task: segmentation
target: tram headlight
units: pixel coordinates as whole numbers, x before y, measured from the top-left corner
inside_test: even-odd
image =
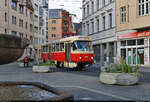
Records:
[[[83,57],[79,57],[80,61],[82,58]]]
[[[93,57],[90,58],[93,60]]]

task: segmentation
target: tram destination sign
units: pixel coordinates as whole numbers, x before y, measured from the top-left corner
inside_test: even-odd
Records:
[[[130,38],[134,38],[143,37],[150,36],[150,31],[146,31],[142,32],[135,32],[131,33],[123,34],[118,35],[117,38],[120,39]]]

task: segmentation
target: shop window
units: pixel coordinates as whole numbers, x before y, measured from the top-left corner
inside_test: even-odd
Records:
[[[121,49],[121,58],[125,59],[123,60],[126,61],[126,49]]]
[[[128,40],[127,43],[128,46],[131,46],[136,45],[136,40]]]
[[[126,41],[121,41],[121,46],[126,46]]]
[[[138,39],[137,41],[137,45],[144,45],[144,39]]]

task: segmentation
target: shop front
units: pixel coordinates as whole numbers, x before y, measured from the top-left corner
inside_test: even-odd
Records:
[[[118,52],[119,50],[118,54],[120,54],[117,56],[120,56],[125,60],[127,64],[135,65],[139,64],[140,65],[150,65],[150,53],[149,55],[150,51],[150,31],[147,31],[143,32],[137,32],[125,34],[121,34],[117,36],[118,38],[118,49],[119,47]]]

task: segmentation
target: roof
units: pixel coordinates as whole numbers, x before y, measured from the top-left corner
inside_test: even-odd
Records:
[[[45,44],[42,45],[48,45],[54,43],[64,42],[64,41],[68,42],[72,40],[72,41],[79,40],[85,40],[89,41],[90,40],[91,41],[92,40],[91,37],[87,36],[73,36],[69,37],[63,38],[57,40],[51,41],[53,42],[48,42]]]

